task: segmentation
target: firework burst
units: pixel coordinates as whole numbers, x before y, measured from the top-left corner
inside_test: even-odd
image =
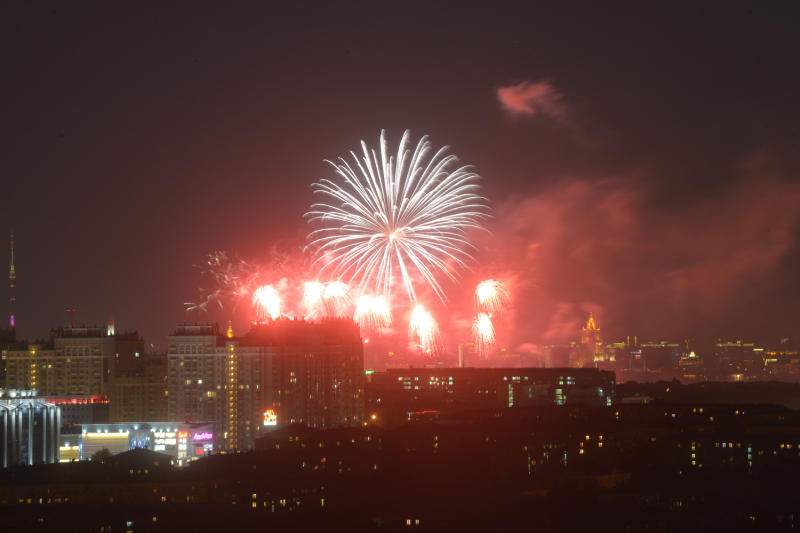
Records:
[[[325,288],[321,282],[316,281],[304,282],[303,298],[301,302],[306,314],[305,318],[307,319],[311,318],[322,311]]]
[[[493,324],[489,315],[481,312],[476,317],[473,322],[472,329],[475,344],[479,353],[485,357],[490,354],[495,344],[495,333]]]
[[[337,317],[345,316],[347,313],[347,308],[351,305],[350,288],[346,283],[339,281],[334,281],[326,284],[324,290],[323,299],[324,297],[325,312],[326,316]]]
[[[490,315],[501,311],[508,302],[510,297],[509,292],[503,283],[492,279],[488,279],[479,283],[475,292],[475,300],[477,309]]]
[[[418,345],[425,354],[430,355],[435,354],[438,350],[439,339],[438,324],[431,314],[421,305],[417,305],[412,312],[411,318],[409,324],[409,336],[412,340],[416,339]]]
[[[354,319],[364,331],[374,330],[391,326],[392,319],[391,315],[391,311],[386,301],[380,297],[375,297],[368,295],[362,295],[357,302]]]
[[[257,315],[260,320],[264,321],[268,318],[275,320],[281,316],[281,299],[279,294],[272,286],[266,285],[257,288],[253,293],[252,299],[255,306]]]
[[[216,251],[207,255],[203,264],[195,265],[207,279],[210,279],[213,283],[211,288],[200,287],[198,291],[199,295],[199,301],[185,303],[187,311],[198,310],[207,311],[209,304],[214,304],[220,308],[224,307],[223,302],[231,301],[235,302],[243,298],[248,298],[256,286],[260,275],[260,269],[255,265],[237,258],[223,251]]]
[[[381,131],[379,151],[369,149],[363,140],[361,158],[351,151],[352,162],[340,157],[336,163],[329,161],[341,180],[324,179],[313,184],[314,192],[325,196],[325,203],[314,203],[306,216],[323,227],[309,234],[309,245],[317,255],[316,264],[322,262],[321,271],[329,271],[337,279],[344,278],[361,289],[391,301],[391,290],[395,277],[403,284],[411,302],[416,302],[415,277],[423,279],[443,302],[446,298],[440,280],[443,276],[455,281],[457,271],[473,259],[467,250],[472,247],[465,235],[469,228],[482,228],[481,223],[489,215],[486,200],[477,194],[479,176],[467,166],[455,167],[457,157],[446,154],[446,147],[433,153],[427,136],[423,137],[412,151],[410,147],[410,131],[405,131],[395,156],[390,154],[384,132]]]

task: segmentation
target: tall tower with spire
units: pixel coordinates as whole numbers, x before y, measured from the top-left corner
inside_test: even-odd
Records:
[[[10,258],[9,281],[9,324],[12,329],[15,328],[16,323],[15,314],[15,310],[16,298],[15,294],[16,276],[15,266],[14,245],[14,234],[12,230],[10,234]]]
[[[581,330],[581,346],[579,352],[580,353],[578,366],[585,367],[590,367],[595,366],[596,362],[604,359],[603,358],[602,341],[600,335],[600,329],[591,312],[590,312],[588,320]]]

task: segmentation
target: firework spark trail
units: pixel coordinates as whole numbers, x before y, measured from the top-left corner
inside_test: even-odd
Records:
[[[417,305],[413,310],[409,324],[409,338],[418,340],[418,345],[426,355],[434,355],[438,350],[439,338],[438,325],[430,312],[426,311],[422,305]]]
[[[510,295],[508,290],[503,283],[492,279],[488,279],[479,283],[475,292],[475,300],[477,309],[490,315],[500,312],[509,301]]]
[[[325,315],[329,317],[338,317],[345,316],[347,308],[351,303],[350,292],[350,288],[346,283],[339,281],[334,281],[326,284],[324,290],[324,295]]]
[[[362,295],[357,301],[354,319],[359,325],[363,331],[377,330],[391,326],[392,319],[391,315],[391,311],[386,301],[380,297],[374,297],[370,295]]]
[[[215,303],[222,309],[224,301],[237,301],[243,297],[249,297],[256,284],[261,271],[257,266],[231,256],[223,251],[216,251],[207,255],[206,259],[203,264],[194,266],[201,271],[204,276],[210,277],[213,282],[213,288],[198,288],[200,298],[198,302],[185,302],[186,309],[190,311],[195,310],[207,310],[209,304]]]
[[[322,314],[323,301],[325,286],[320,282],[316,281],[304,282],[304,290],[302,300],[302,305],[306,313],[305,318],[309,319],[318,314]]]
[[[485,357],[490,354],[495,344],[495,333],[493,324],[491,318],[486,313],[480,312],[475,318],[473,322],[472,329],[475,344],[478,350],[479,354]]]
[[[453,167],[458,158],[446,154],[446,147],[436,151],[430,158],[431,144],[424,135],[412,152],[409,148],[410,131],[404,133],[395,156],[389,155],[385,131],[381,131],[379,152],[369,149],[363,140],[361,159],[351,151],[353,164],[341,157],[337,163],[329,161],[343,182],[324,179],[312,185],[314,192],[327,197],[330,203],[314,203],[306,216],[310,222],[316,222],[323,226],[309,234],[309,245],[318,254],[315,264],[324,260],[321,271],[330,270],[335,278],[348,278],[363,291],[367,289],[391,302],[392,281],[398,276],[411,302],[417,302],[413,279],[416,270],[443,303],[446,298],[439,279],[442,275],[452,280],[456,279],[454,268],[466,267],[473,258],[466,250],[473,247],[465,238],[466,229],[482,228],[481,223],[489,214],[486,199],[477,194],[479,176],[467,166]]]
[[[263,321],[270,317],[273,321],[281,316],[281,298],[277,291],[269,285],[265,285],[257,288],[253,293],[253,302],[255,305],[258,318]]]

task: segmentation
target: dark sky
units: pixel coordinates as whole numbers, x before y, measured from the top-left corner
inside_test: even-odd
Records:
[[[799,12],[779,3],[541,4],[537,7],[491,3],[469,8],[457,3],[369,3],[320,8],[315,2],[283,7],[238,3],[236,8],[189,3],[162,8],[154,3],[74,7],[8,1],[0,9],[2,227],[17,235],[18,332],[30,339],[66,322],[65,307],[77,306],[77,322],[100,323],[113,310],[119,329],[137,329],[157,345],[177,322],[208,318],[183,309],[201,281],[194,267],[207,252],[223,249],[257,260],[275,243],[301,240],[308,229],[301,216],[312,201],[309,183],[332,174],[323,161],[376,138],[382,128],[396,143],[405,128],[447,146],[484,176],[485,193],[493,205],[492,237],[480,236],[480,262],[465,283],[490,274],[508,281],[515,298],[500,331],[511,346],[568,339],[588,310],[595,311],[608,338],[628,334],[654,339],[696,336],[748,338],[800,337],[798,231],[800,216]],[[454,311],[444,324],[467,320]]]

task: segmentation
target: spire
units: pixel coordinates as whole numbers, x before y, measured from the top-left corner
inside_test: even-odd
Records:
[[[589,317],[587,321],[585,327],[584,325],[583,330],[588,331],[599,331],[599,328],[596,323],[592,312],[590,312]]]
[[[226,336],[228,338],[233,338],[234,334],[232,326],[232,322],[233,321],[229,320],[228,329],[227,327]]]
[[[10,293],[9,302],[10,306],[9,317],[9,323],[11,328],[15,328],[15,305],[16,301],[15,292],[16,277],[14,251],[14,234],[12,230],[10,234],[10,258],[9,281],[9,287]]]

